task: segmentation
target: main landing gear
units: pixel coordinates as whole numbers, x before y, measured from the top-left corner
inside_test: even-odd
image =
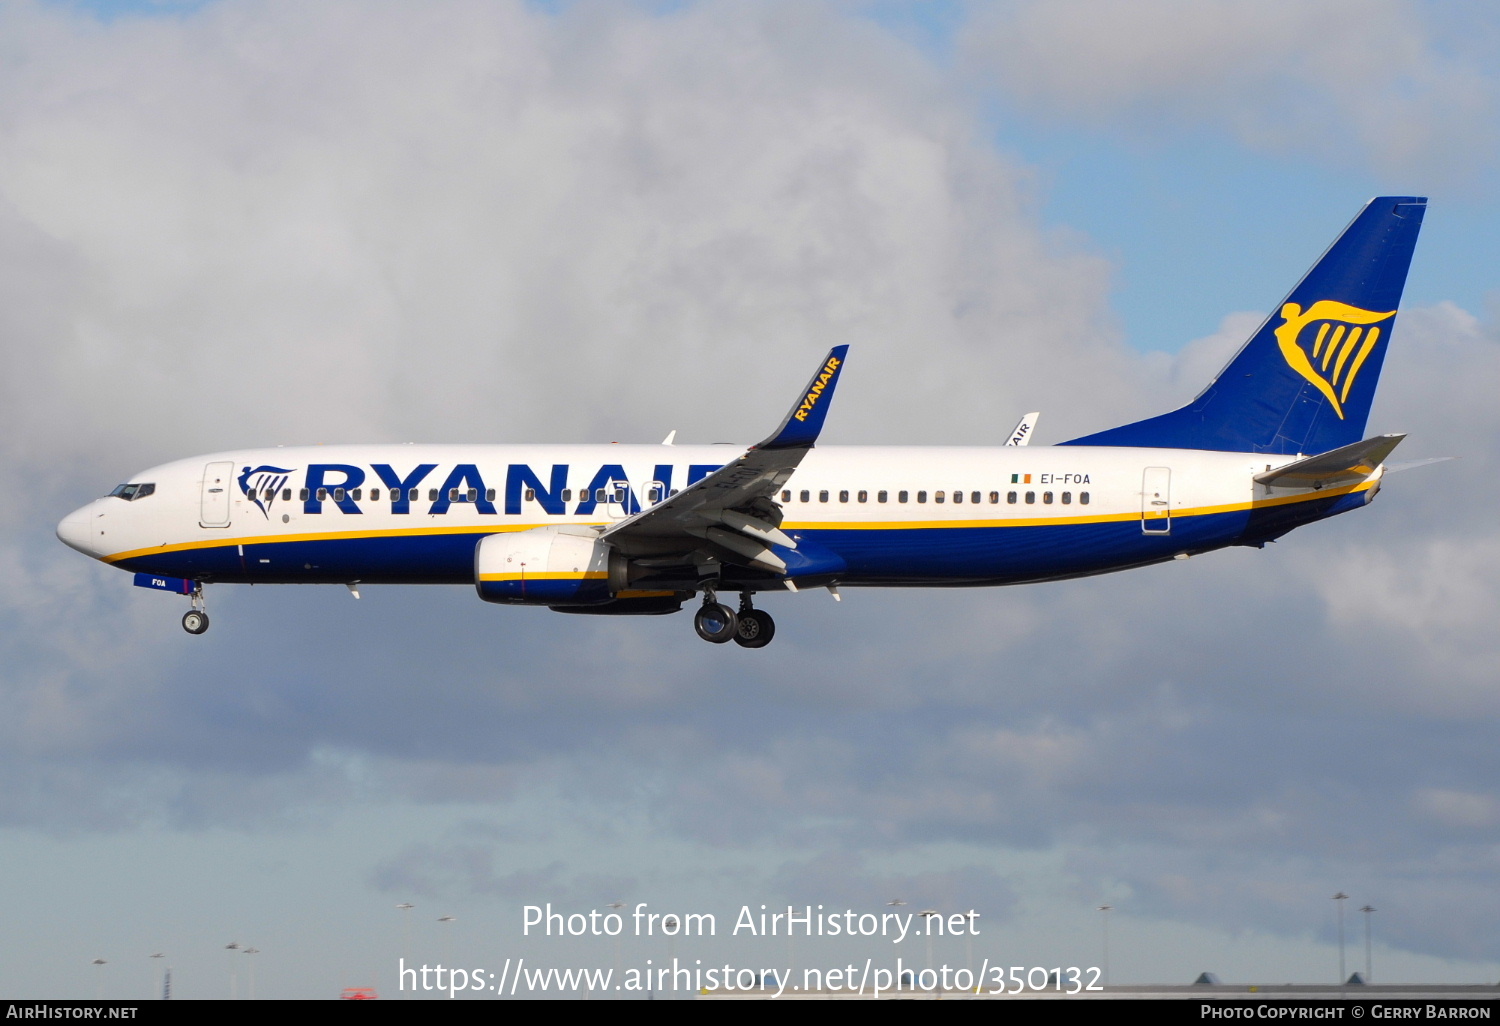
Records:
[[[193,635],[201,635],[208,629],[210,622],[205,610],[205,602],[202,584],[197,582],[190,596],[192,607],[182,618],[182,625],[185,631]]]
[[[718,601],[713,591],[705,591],[704,603],[694,615],[694,627],[699,636],[710,643],[722,644],[731,640],[745,648],[760,648],[769,644],[775,633],[774,621],[768,613],[753,608],[749,591],[742,594],[738,613]]]

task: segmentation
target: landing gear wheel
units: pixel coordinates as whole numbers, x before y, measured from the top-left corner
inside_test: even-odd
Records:
[[[182,625],[185,631],[193,635],[201,635],[209,628],[209,619],[206,613],[198,610],[191,610],[182,617]]]
[[[699,636],[706,641],[717,644],[725,643],[737,635],[738,617],[729,607],[718,603],[706,602],[697,612],[694,617],[694,627]]]
[[[738,613],[738,623],[734,641],[742,647],[754,649],[767,646],[774,636],[775,630],[774,620],[767,612],[750,609]]]

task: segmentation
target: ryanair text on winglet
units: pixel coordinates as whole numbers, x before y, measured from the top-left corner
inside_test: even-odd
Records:
[[[793,416],[799,421],[805,421],[841,363],[837,357],[830,357],[822,371]]]

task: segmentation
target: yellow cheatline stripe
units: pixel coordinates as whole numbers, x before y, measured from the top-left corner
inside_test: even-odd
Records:
[[[319,541],[464,534],[485,535],[523,531],[549,524],[500,525],[502,524],[338,532],[331,532],[227,538],[223,537],[132,550],[101,557],[102,562],[111,563],[144,556],[196,549]],[[959,520],[883,521],[836,522],[832,521],[783,522],[781,530],[924,530],[1075,525],[1133,521],[1141,518],[1139,511],[1081,516]],[[1368,490],[1376,482],[1364,481],[1352,485],[1296,495],[1257,499],[1247,502],[1176,509],[1170,511],[1173,518],[1241,511],[1321,499]],[[608,522],[568,524],[572,526],[606,526]]]
[[[534,572],[512,573],[481,574],[479,580],[486,582],[565,580],[603,579],[608,577],[607,572]]]
[[[494,524],[372,530],[363,530],[238,537],[220,537],[126,551],[100,558],[105,562],[112,562],[149,555],[208,548],[294,543],[307,541],[354,540],[389,537],[410,537],[465,534],[484,535],[523,531],[534,527],[551,525],[533,524],[512,525]],[[604,526],[603,523],[585,523],[569,524],[569,526]]]

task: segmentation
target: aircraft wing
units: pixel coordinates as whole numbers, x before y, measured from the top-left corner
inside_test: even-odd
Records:
[[[775,432],[727,465],[657,504],[607,529],[602,536],[627,556],[679,561],[699,550],[726,550],[740,561],[778,573],[786,572],[786,563],[770,549],[773,544],[795,550],[796,542],[779,530],[782,509],[772,498],[791,476],[820,433],[849,347],[840,345],[831,350]]]
[[[1369,477],[1406,436],[1402,434],[1388,434],[1374,437],[1294,462],[1278,469],[1255,475],[1254,481],[1267,487],[1320,490],[1324,488],[1355,484]]]

